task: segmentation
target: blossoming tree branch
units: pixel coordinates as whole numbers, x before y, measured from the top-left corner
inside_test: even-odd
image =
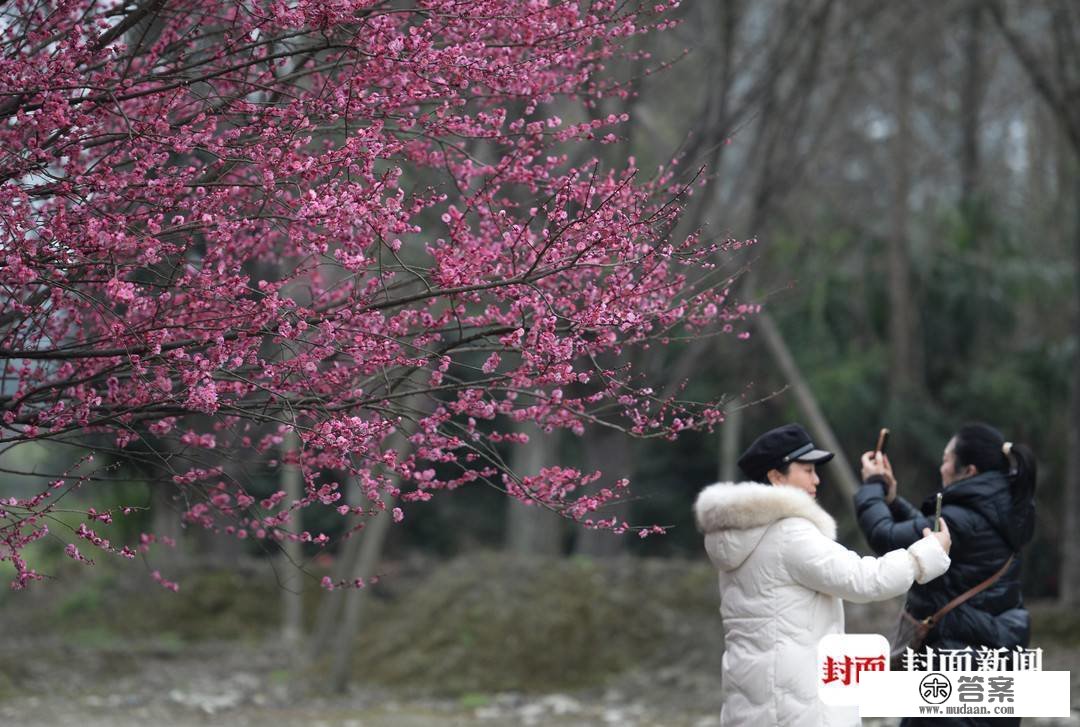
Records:
[[[605,102],[630,92],[607,72],[631,37],[666,24],[672,1],[642,7],[620,0],[416,0],[144,0],[139,4],[93,0],[15,0],[0,9],[0,218],[3,228],[0,250],[0,447],[50,439],[83,452],[77,468],[53,473],[35,497],[5,497],[0,505],[0,557],[16,564],[15,588],[42,577],[21,555],[30,541],[60,537],[75,560],[135,555],[129,544],[112,544],[94,529],[128,512],[84,510],[77,528],[56,516],[71,491],[101,485],[124,453],[150,461],[181,490],[186,522],[233,536],[274,540],[299,537],[285,527],[310,503],[337,504],[341,516],[373,516],[391,494],[403,507],[478,480],[590,526],[626,530],[602,508],[624,492],[625,481],[599,488],[598,475],[555,465],[523,477],[504,468],[500,453],[525,442],[515,424],[533,421],[544,430],[612,426],[638,437],[669,437],[681,429],[711,427],[722,418],[718,405],[658,396],[626,356],[634,347],[727,328],[747,312],[726,300],[729,281],[715,262],[726,244],[672,235],[688,188],[667,170],[605,169],[591,157],[597,144],[614,141],[627,118],[599,112]],[[224,464],[234,458],[275,460],[285,436],[300,443],[286,458],[303,471],[304,498],[255,498]]]

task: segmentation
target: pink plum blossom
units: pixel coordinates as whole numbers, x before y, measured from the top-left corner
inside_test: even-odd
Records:
[[[494,449],[523,445],[518,423],[581,434],[600,419],[637,437],[670,437],[680,430],[709,430],[723,419],[719,405],[657,394],[625,354],[674,335],[742,328],[754,309],[733,302],[717,265],[736,243],[673,234],[692,183],[673,165],[643,170],[633,158],[611,168],[596,161],[597,143],[623,139],[627,115],[594,113],[601,102],[628,98],[632,86],[607,74],[636,35],[667,27],[676,2],[433,0],[383,13],[369,0],[301,0],[250,5],[222,0],[183,0],[154,15],[152,33],[135,32],[157,4],[14,0],[0,8],[0,221],[0,357],[7,361],[0,442],[5,446],[46,438],[123,455],[137,445],[170,452],[159,481],[181,492],[186,524],[232,535],[284,540],[301,509],[318,504],[354,519],[376,515],[383,495],[415,503],[483,480],[589,526],[624,531],[632,526],[595,514],[626,493],[626,484],[550,463],[538,472],[505,474]],[[14,564],[16,589],[42,578],[19,554],[42,534],[59,495],[116,475],[89,457],[33,498],[9,498],[0,510],[0,559]],[[280,492],[256,501],[223,461],[297,468],[304,486],[299,500]],[[94,529],[110,522],[89,512],[68,541],[125,557],[166,543],[149,535],[119,548]],[[339,504],[344,492],[364,496],[372,507]],[[152,579],[173,591],[178,586],[153,570]]]

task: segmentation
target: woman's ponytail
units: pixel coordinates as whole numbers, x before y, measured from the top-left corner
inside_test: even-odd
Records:
[[[1009,475],[1014,501],[1024,502],[1033,498],[1036,486],[1037,470],[1037,463],[1033,452],[1027,445],[1004,442],[1003,451],[1009,463]]]
[[[1014,444],[1005,440],[999,430],[984,423],[974,423],[962,426],[955,435],[955,456],[958,469],[973,464],[977,472],[999,471],[1008,475],[1013,503],[1027,503],[1033,498],[1036,484],[1037,467],[1034,452],[1025,444]]]

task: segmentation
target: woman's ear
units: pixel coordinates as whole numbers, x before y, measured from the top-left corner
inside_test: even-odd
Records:
[[[782,483],[783,479],[782,475],[778,470],[774,468],[769,470],[766,476],[770,483],[770,484],[775,485]]]

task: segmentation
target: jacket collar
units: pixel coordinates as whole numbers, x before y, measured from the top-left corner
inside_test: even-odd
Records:
[[[979,513],[1001,536],[1015,552],[1032,539],[1034,523],[1034,505],[1032,501],[1014,501],[1010,483],[1005,474],[997,471],[988,471],[956,482],[942,490],[944,504],[963,508]],[[922,512],[928,516],[934,511],[934,495],[930,495],[922,504]]]
[[[836,539],[836,522],[807,492],[786,486],[773,486],[750,482],[737,483],[721,482],[709,486],[702,490],[694,505],[695,519],[700,530],[706,534],[722,530],[745,530],[767,525],[784,518],[800,517],[808,520],[830,539]]]
[[[954,502],[961,502],[968,499],[984,498],[988,495],[995,496],[1001,492],[1008,490],[1008,481],[1003,473],[996,471],[989,471],[974,475],[970,477],[958,480],[949,486],[942,489],[943,503]],[[933,500],[935,496],[931,495],[927,500]]]

